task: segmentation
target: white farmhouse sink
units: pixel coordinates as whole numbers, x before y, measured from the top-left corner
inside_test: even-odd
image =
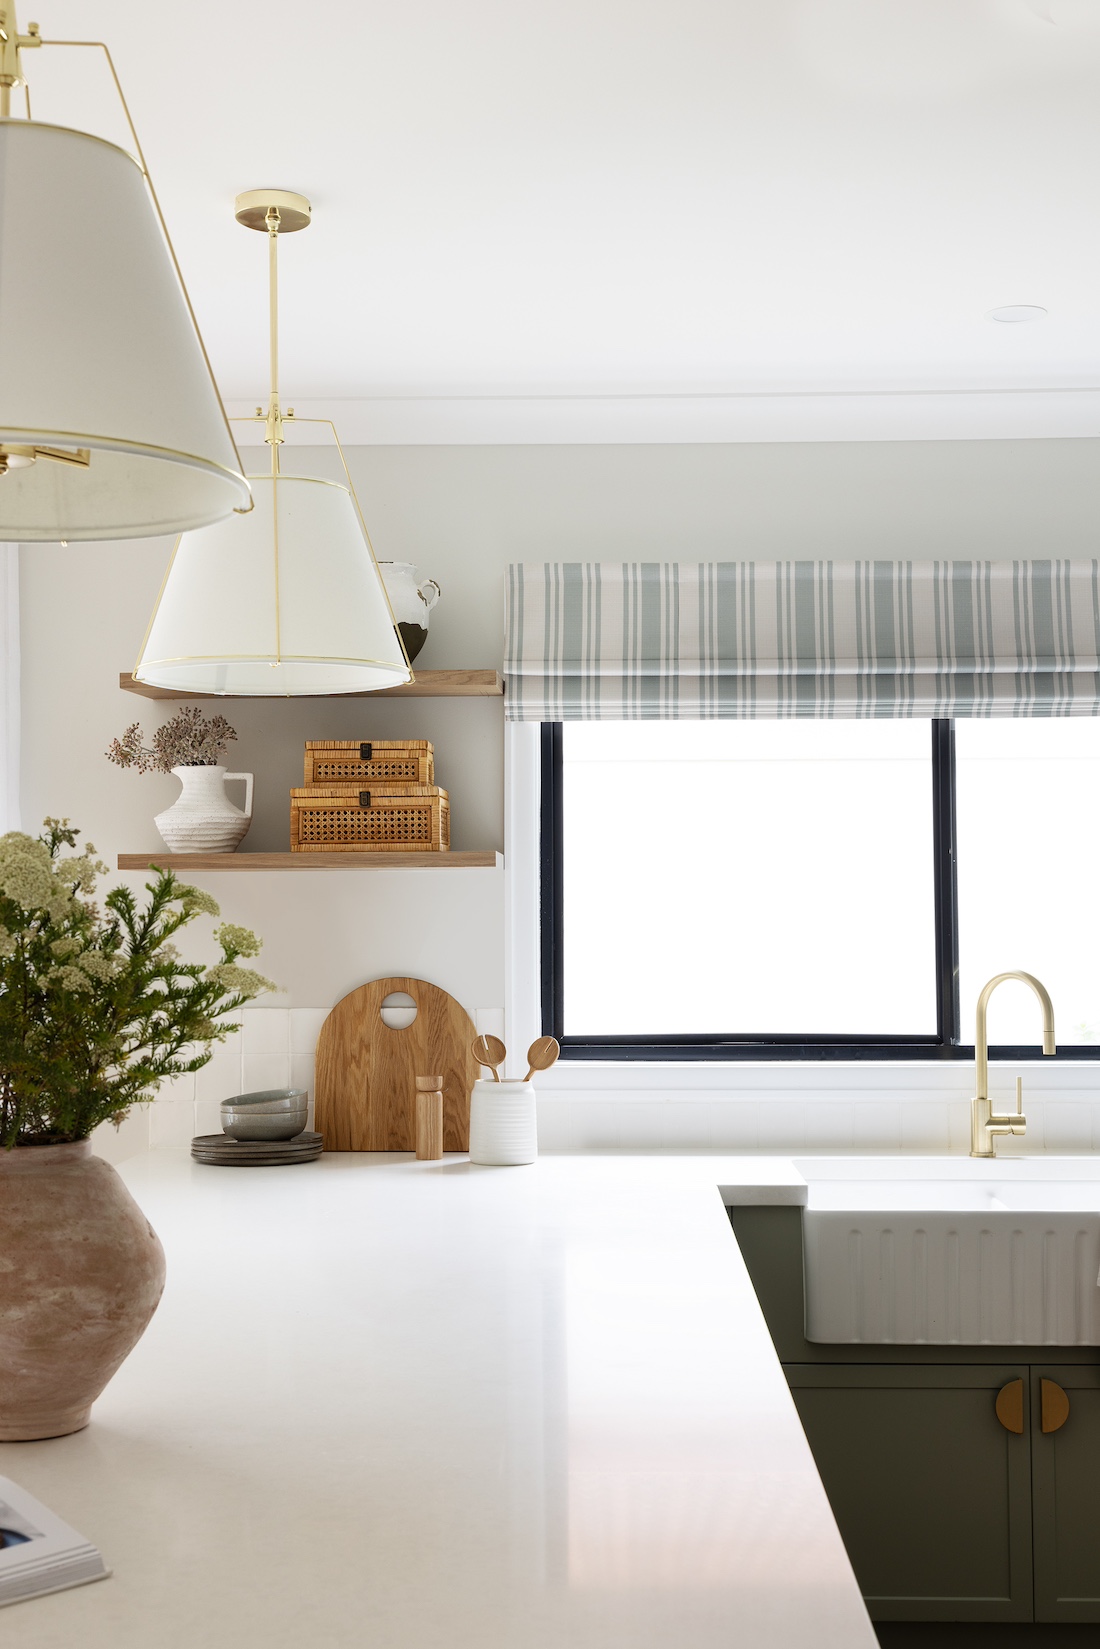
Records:
[[[798,1159],[796,1166],[809,1185],[804,1220],[807,1339],[817,1343],[955,1345],[1100,1345],[1100,1160],[1088,1157],[978,1161],[970,1159]]]

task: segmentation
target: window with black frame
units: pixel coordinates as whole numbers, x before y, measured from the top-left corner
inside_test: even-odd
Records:
[[[1043,979],[1054,1000],[1062,1057],[1100,1056],[1100,955],[1094,939],[1098,901],[1095,840],[1100,811],[1100,722],[1094,716],[996,719],[575,721],[543,724],[542,946],[544,1027],[573,1058],[970,1058],[976,993],[994,972],[1023,968]],[[1020,1058],[1037,1052],[1039,1027],[1028,987],[1008,983],[993,998],[989,1036],[996,1056]]]

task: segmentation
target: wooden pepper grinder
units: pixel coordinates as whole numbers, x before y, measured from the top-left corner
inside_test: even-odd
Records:
[[[419,1160],[438,1160],[443,1158],[443,1075],[416,1076],[415,1155]]]

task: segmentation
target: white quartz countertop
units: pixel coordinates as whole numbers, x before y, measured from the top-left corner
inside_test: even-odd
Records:
[[[65,1440],[0,1446],[0,1468],[98,1544],[115,1574],[106,1582],[16,1605],[0,1615],[4,1649],[331,1649],[718,1649],[873,1649],[876,1642],[730,1227],[718,1187],[757,1186],[759,1198],[801,1200],[793,1166],[765,1159],[548,1157],[527,1168],[474,1168],[463,1158],[421,1164],[406,1156],[331,1154],[312,1166],[242,1171],[196,1166],[183,1151],[157,1151],[122,1164],[121,1173],[161,1236],[169,1260],[166,1296],[146,1336],[99,1401],[89,1429]]]

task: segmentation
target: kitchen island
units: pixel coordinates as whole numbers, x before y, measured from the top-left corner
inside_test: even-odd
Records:
[[[763,1158],[548,1156],[528,1168],[477,1168],[458,1156],[424,1164],[404,1155],[331,1154],[308,1166],[243,1171],[194,1165],[184,1151],[160,1150],[127,1160],[119,1170],[165,1243],[168,1287],[148,1333],[95,1406],[90,1428],[64,1440],[0,1446],[0,1468],[97,1543],[115,1574],[104,1582],[10,1607],[0,1618],[5,1649],[329,1649],[801,1649],[874,1649],[876,1641],[723,1205],[721,1185],[760,1185],[763,1199],[802,1201],[792,1165]]]

